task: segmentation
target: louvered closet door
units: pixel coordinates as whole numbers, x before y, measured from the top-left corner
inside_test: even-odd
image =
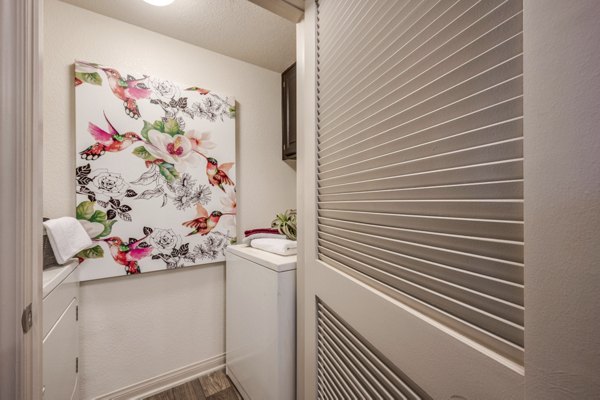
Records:
[[[323,399],[522,399],[524,318],[523,295],[523,90],[522,1],[430,0],[319,0],[316,5],[316,162],[313,172],[316,183],[314,259],[307,270],[314,288],[314,303],[307,308],[314,319],[315,395]]]

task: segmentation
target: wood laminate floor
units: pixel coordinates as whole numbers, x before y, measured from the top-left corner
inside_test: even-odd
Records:
[[[241,400],[241,397],[223,370],[219,370],[210,374],[203,376],[191,381],[144,399],[145,400]]]

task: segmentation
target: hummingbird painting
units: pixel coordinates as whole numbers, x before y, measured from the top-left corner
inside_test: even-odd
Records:
[[[136,101],[150,97],[152,90],[143,82],[147,79],[147,75],[140,79],[137,79],[130,75],[125,78],[123,78],[119,72],[112,68],[101,68],[107,76],[110,88],[114,95],[124,102],[125,111],[131,118],[138,119],[141,115]]]
[[[198,202],[197,206],[197,217],[194,219],[183,223],[182,225],[194,230],[185,236],[191,236],[197,234],[204,236],[211,232],[215,228],[219,222],[220,218],[224,215],[235,215],[231,213],[223,213],[219,211],[214,211],[209,214],[207,210],[200,204]]]
[[[105,113],[104,114],[108,127],[108,132],[100,128],[96,125],[90,122],[88,126],[88,131],[97,142],[79,153],[82,159],[94,161],[107,152],[118,152],[128,147],[135,142],[142,141],[142,138],[137,134],[133,132],[127,132],[123,134],[120,134],[109,121]]]
[[[228,175],[229,170],[233,167],[234,163],[233,162],[225,163],[219,165],[217,160],[214,158],[205,156],[205,155],[197,151],[195,152],[199,154],[204,157],[207,161],[206,172],[208,179],[209,183],[213,186],[217,186],[224,192],[226,192],[224,185],[235,185],[234,183]]]
[[[225,189],[223,185],[234,185],[234,183],[227,174],[234,164],[233,162],[228,163],[218,164],[217,160],[211,157],[207,157],[207,163],[206,172],[209,181],[212,186],[218,186],[221,190],[225,192]]]
[[[111,254],[115,262],[125,267],[125,270],[128,275],[141,273],[141,272],[138,262],[142,259],[150,255],[153,250],[151,246],[142,247],[140,246],[147,237],[147,236],[140,239],[131,239],[128,243],[123,241],[120,237],[115,236],[100,240],[107,242]]]

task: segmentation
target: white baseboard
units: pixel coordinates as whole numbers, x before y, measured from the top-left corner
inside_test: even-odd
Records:
[[[177,369],[168,372],[109,393],[95,398],[95,400],[124,400],[141,399],[179,385],[216,370],[224,367],[225,363],[225,354],[221,354],[205,360]]]

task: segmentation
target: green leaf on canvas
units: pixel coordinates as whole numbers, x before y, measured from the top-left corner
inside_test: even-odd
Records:
[[[99,238],[107,236],[111,233],[112,227],[117,221],[118,220],[114,219],[112,220],[108,220],[101,222],[104,226],[104,230],[97,236],[94,238]]]
[[[152,123],[149,122],[144,120],[144,125],[140,133],[144,140],[149,141],[149,139],[148,134],[150,130],[155,129]]]
[[[75,72],[75,77],[79,78],[80,80],[90,84],[97,85],[102,85],[102,78],[98,72]]]
[[[143,146],[139,146],[133,150],[132,154],[147,161],[153,161],[157,159]]]
[[[177,179],[179,178],[179,172],[175,169],[174,165],[166,162],[162,162],[164,163],[159,164],[159,169],[162,176],[166,179],[168,183],[172,183],[173,182]]]
[[[152,125],[154,129],[158,130],[160,132],[164,133],[165,129],[164,124],[162,120],[156,120]]]
[[[176,119],[170,118],[164,123],[164,133],[166,133],[172,136],[184,134],[186,132],[183,132],[180,128],[180,126]]]
[[[100,210],[96,210],[93,214],[89,219],[90,222],[95,222],[102,223],[107,220],[107,216],[105,212]]]
[[[89,220],[92,216],[94,213],[94,202],[88,201],[82,201],[76,208],[76,218],[82,220]]]
[[[96,245],[96,246],[81,251],[75,256],[85,259],[89,259],[100,258],[104,257],[104,251],[100,245]]]

